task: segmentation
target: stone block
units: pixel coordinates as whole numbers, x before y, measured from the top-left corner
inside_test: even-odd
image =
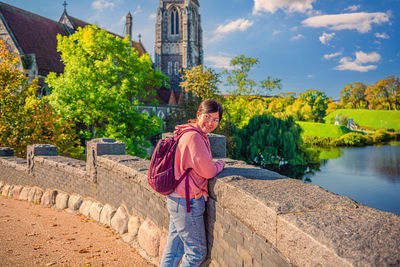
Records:
[[[54,190],[46,190],[43,195],[41,199],[41,205],[46,206],[44,207],[49,207],[55,205],[56,201],[56,197],[58,192]]]
[[[31,189],[28,193],[28,200],[29,202],[33,202],[35,197],[36,189],[37,188],[31,188]]]
[[[128,215],[126,211],[123,207],[119,207],[114,215],[111,220],[111,226],[114,230],[120,234],[123,234],[127,232],[128,230],[128,219],[129,221]]]
[[[88,217],[89,217],[90,209],[91,206],[93,202],[90,200],[87,200],[83,201],[83,202],[81,206],[80,205],[79,211],[83,216]]]
[[[101,211],[103,207],[100,203],[94,201],[90,207],[89,212],[89,218],[93,219],[94,220],[99,222],[100,221],[100,217]]]
[[[45,144],[35,144],[33,145],[29,145],[27,148],[27,157],[28,173],[32,173],[34,168],[34,157],[37,156],[57,156],[57,147],[53,145]]]
[[[7,184],[3,186],[2,191],[2,195],[5,196],[9,196],[9,191],[12,190],[12,186],[8,184]]]
[[[29,193],[31,189],[32,191],[32,189],[28,187],[24,187],[21,192],[19,198],[20,200],[27,201],[28,199]]]
[[[15,186],[12,190],[12,195],[14,199],[18,199],[20,198],[20,194],[23,188],[22,186]]]
[[[14,156],[14,152],[13,149],[6,147],[0,147],[0,157],[7,157]]]
[[[0,191],[1,193],[3,186],[4,188],[5,183],[2,181],[0,181]]]
[[[68,203],[69,195],[65,193],[59,192],[56,197],[56,201],[55,206],[56,209],[63,210],[67,208],[68,207]]]
[[[277,227],[277,247],[281,254],[289,260],[291,264],[298,266],[315,266],[319,265],[326,266],[392,266],[399,265],[400,261],[400,216],[390,213],[380,211],[368,208],[360,208],[351,210],[330,210],[317,212],[288,214],[278,216]]]
[[[226,156],[226,137],[223,135],[212,134],[208,134],[209,142],[210,142],[210,146],[213,158],[217,157],[220,158],[225,158]]]
[[[116,209],[110,205],[108,204],[106,204],[101,211],[100,218],[100,223],[106,225],[111,226],[111,220],[115,213],[116,213]]]
[[[8,190],[8,197],[13,197],[13,190],[15,186],[16,185],[10,185],[9,189]]]
[[[72,210],[79,210],[80,207],[83,201],[83,198],[81,196],[77,195],[71,195],[68,200],[68,208]]]
[[[138,233],[138,241],[140,246],[145,250],[147,254],[153,257],[155,257],[159,255],[159,251],[160,241],[161,232],[158,228],[151,220],[147,219],[146,219],[140,227]]]
[[[39,188],[36,188],[35,190],[34,199],[33,197],[33,202],[37,204],[41,203],[41,199],[43,195],[43,190]]]
[[[132,216],[129,218],[128,225],[128,233],[134,237],[137,235],[139,228],[141,224],[140,218],[137,216]]]
[[[99,138],[91,140],[87,143],[87,154],[86,171],[91,180],[95,183],[97,183],[97,177],[96,160],[97,156],[106,155],[125,155],[125,143],[117,141],[113,139],[107,138]]]

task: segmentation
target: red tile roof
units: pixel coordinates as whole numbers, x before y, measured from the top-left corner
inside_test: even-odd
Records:
[[[0,2],[0,11],[2,14],[20,46],[25,54],[35,53],[40,75],[47,75],[50,71],[63,72],[64,66],[60,59],[60,55],[57,51],[57,40],[56,38],[57,34],[67,35],[67,31],[63,25],[57,22],[29,12]]]

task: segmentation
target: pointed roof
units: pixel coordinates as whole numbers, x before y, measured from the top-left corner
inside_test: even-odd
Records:
[[[57,51],[57,34],[67,35],[68,33],[64,25],[52,20],[12,6],[0,2],[0,11],[3,21],[8,27],[15,38],[15,41],[22,50],[23,54],[35,54],[37,63],[39,70],[39,75],[47,75],[50,71],[54,71],[60,73],[64,71],[64,66],[60,59],[60,55]]]

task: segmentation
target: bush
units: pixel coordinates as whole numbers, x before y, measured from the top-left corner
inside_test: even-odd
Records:
[[[332,146],[332,145],[337,139],[338,138],[331,137],[327,137],[309,136],[302,136],[303,142],[304,144],[308,145],[324,147]]]
[[[389,141],[393,139],[395,139],[395,135],[389,132],[382,129],[378,129],[372,136],[373,140],[375,143],[380,143]]]
[[[363,146],[367,144],[368,144],[368,137],[360,133],[356,133],[353,132],[349,133],[348,133],[342,136],[333,143],[334,145],[339,146]]]
[[[300,126],[296,124],[291,116],[284,119],[279,119],[269,114],[257,116],[250,119],[249,123],[241,129],[237,130],[233,138],[236,144],[236,148],[234,152],[234,158],[244,160],[251,164],[265,166],[271,164],[307,165],[307,162],[315,160],[315,154],[309,151],[304,147],[300,136],[301,130]]]

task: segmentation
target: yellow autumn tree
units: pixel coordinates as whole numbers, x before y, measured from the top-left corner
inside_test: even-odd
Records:
[[[37,97],[38,86],[37,79],[29,82],[23,71],[19,67],[20,58],[17,54],[10,52],[5,42],[0,39],[0,146],[13,148],[17,156],[25,157],[27,146],[33,144],[52,144],[57,146],[59,154],[69,156],[78,157],[82,154],[83,150],[79,143],[71,123],[64,121],[61,117],[54,114],[45,97],[41,99]]]

